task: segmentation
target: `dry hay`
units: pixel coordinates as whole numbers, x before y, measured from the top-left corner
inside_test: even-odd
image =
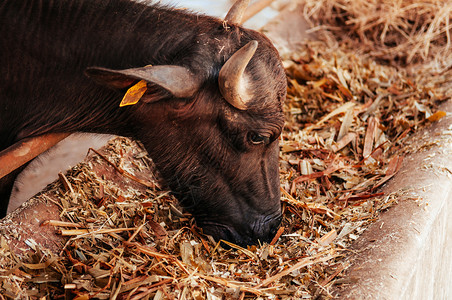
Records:
[[[58,194],[64,222],[47,220],[48,228],[69,237],[59,258],[34,244],[28,255],[15,256],[2,236],[0,263],[1,299],[141,299],[276,299],[328,297],[331,286],[347,279],[341,278],[348,266],[343,262],[348,247],[382,211],[396,203],[396,194],[382,195],[377,189],[397,172],[403,157],[403,142],[409,134],[425,124],[440,119],[445,113],[436,109],[436,104],[447,98],[442,87],[449,74],[432,78],[426,83],[401,71],[361,57],[344,48],[332,49],[321,42],[310,43],[286,62],[289,85],[286,107],[287,121],[281,140],[281,175],[284,218],[282,226],[272,243],[244,248],[225,242],[217,243],[200,231],[189,214],[181,212],[176,200],[167,192],[146,181],[145,193],[130,188],[125,191],[112,182],[99,177],[92,170],[92,162],[79,164],[52,186],[51,191]],[[139,171],[152,171],[152,164],[140,146],[128,139],[120,138],[111,142],[103,154],[91,154],[100,162],[107,160],[130,178]]]
[[[149,182],[142,182],[132,174],[143,171],[153,171],[152,163],[140,146],[128,139],[120,138],[111,141],[102,154],[92,153],[93,159],[105,163],[107,159],[122,174],[147,186],[144,192],[129,188],[125,191],[114,182],[104,180],[93,172],[93,162],[80,163],[49,188],[58,196],[62,208],[61,217],[64,221],[46,220],[49,230],[56,230],[69,239],[58,257],[38,245],[32,245],[28,254],[19,257],[12,252],[3,236],[0,240],[0,299],[239,299],[312,299],[318,296],[329,297],[332,285],[348,281],[343,275],[348,266],[343,259],[349,254],[347,249],[379,214],[397,202],[397,194],[382,194],[379,188],[397,173],[403,159],[406,138],[419,128],[441,119],[445,113],[437,109],[437,104],[449,98],[451,71],[446,63],[441,73],[430,76],[408,74],[405,70],[379,64],[367,56],[353,53],[350,43],[330,47],[321,42],[311,42],[285,61],[289,86],[286,104],[286,124],[281,139],[281,164],[282,202],[284,217],[281,228],[272,243],[244,248],[222,241],[218,243],[203,234],[189,214],[183,213],[170,193]],[[450,59],[450,21],[451,3],[436,1],[415,2],[411,1],[323,1],[306,1],[305,12],[307,17],[329,28],[361,39],[363,46],[375,56],[393,59],[402,58],[407,62],[441,55]]]
[[[360,48],[375,57],[391,61],[400,61],[404,63],[433,61],[437,63],[439,69],[446,70],[452,67],[452,46],[451,42],[452,30],[452,2],[445,0],[385,0],[381,1],[375,0],[371,1],[365,0],[299,0],[304,6],[304,15],[313,25],[315,30],[321,30],[326,29],[334,34],[333,39],[346,39],[351,38],[357,40]]]

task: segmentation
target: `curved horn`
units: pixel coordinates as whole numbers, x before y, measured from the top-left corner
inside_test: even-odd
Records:
[[[250,0],[237,0],[230,9],[227,14],[224,20],[229,23],[234,24],[241,25],[242,23],[242,19],[246,9],[248,7]]]
[[[244,23],[248,20],[253,17],[272,3],[275,0],[259,0],[254,2],[246,10],[242,19],[242,23]]]
[[[246,67],[256,51],[258,45],[257,41],[253,40],[233,54],[220,70],[218,79],[220,91],[223,96],[230,104],[238,109],[243,110],[247,110],[247,104],[252,97],[252,95],[247,94],[246,86],[246,80],[243,75]]]

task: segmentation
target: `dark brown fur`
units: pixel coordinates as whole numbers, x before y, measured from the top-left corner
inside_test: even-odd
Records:
[[[278,160],[278,138],[283,126],[282,103],[285,97],[285,76],[277,52],[262,34],[233,25],[225,25],[221,20],[164,7],[143,5],[125,0],[5,0],[0,5],[0,151],[23,138],[53,132],[81,132],[110,133],[137,138],[143,142],[165,180],[182,204],[193,213],[199,226],[217,238],[224,238],[240,244],[248,244],[271,239],[278,225],[280,217]],[[84,74],[87,68],[95,66],[113,69],[124,69],[151,65],[182,65],[202,78],[202,87],[190,99],[177,99],[165,90],[150,83],[150,90],[138,104],[130,107],[118,108],[125,90],[113,90],[98,84]],[[218,88],[218,73],[225,61],[250,40],[258,40],[259,48],[245,71],[252,77],[251,88],[255,96],[248,111],[238,111],[223,99]],[[0,181],[2,206],[6,210],[11,182]],[[270,138],[270,143],[254,145],[249,137],[256,132]]]

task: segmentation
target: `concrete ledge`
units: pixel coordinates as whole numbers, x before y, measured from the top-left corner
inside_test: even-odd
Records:
[[[398,199],[399,204],[385,212],[377,222],[367,229],[351,248],[356,253],[346,260],[351,266],[348,271],[343,284],[336,287],[334,293],[339,299],[448,299],[452,294],[452,147],[452,101],[448,101],[440,108],[447,112],[447,116],[411,137],[407,149],[412,153],[407,155],[400,171],[383,189],[386,195],[393,193]]]
[[[14,252],[19,255],[23,254],[38,245],[41,249],[45,248],[58,256],[68,238],[56,234],[55,229],[49,225],[42,226],[44,221],[54,220],[59,221],[62,208],[59,199],[65,192],[61,183],[56,181],[9,214],[4,218],[0,220],[0,238],[4,240]],[[125,194],[132,190],[144,193],[147,187],[120,174],[110,165],[104,160],[99,158],[96,154],[91,153],[85,158],[84,163],[90,164],[90,169],[99,177],[114,184],[116,188]],[[147,172],[134,169],[135,175],[138,179],[147,182],[153,182],[153,174]],[[131,152],[124,154],[124,164],[130,164],[134,159],[133,155],[141,152],[140,148],[137,146],[131,149]],[[108,144],[98,151],[104,155],[108,155],[109,151]]]
[[[53,254],[58,254],[64,246],[65,239],[55,233],[55,230],[51,229],[47,226],[41,226],[43,220],[60,220],[59,215],[60,211],[59,206],[52,202],[53,199],[47,196],[42,197],[38,195],[25,203],[0,221],[0,235],[8,244],[11,249],[17,254],[21,254],[26,252],[38,245],[40,249],[44,248],[50,250]]]

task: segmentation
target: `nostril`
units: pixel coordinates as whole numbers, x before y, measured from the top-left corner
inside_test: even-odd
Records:
[[[209,222],[199,223],[198,226],[202,227],[205,234],[211,235],[216,241],[225,240],[241,246],[255,245],[260,243],[269,242],[274,238],[280,226],[282,219],[282,215],[280,213],[276,214],[263,216],[262,215],[254,217],[254,222],[245,222],[240,224],[241,226],[234,225],[236,226],[231,226],[227,224]]]
[[[276,234],[281,224],[282,218],[282,216],[278,216],[278,217],[272,220],[269,225],[270,229],[269,234],[269,240],[272,240],[273,238]]]
[[[276,217],[274,216],[268,216],[264,218],[261,219],[260,222],[256,222],[253,227],[252,238],[257,241],[258,240],[262,242],[270,242],[276,234],[280,226],[282,219],[282,217],[279,213]]]

